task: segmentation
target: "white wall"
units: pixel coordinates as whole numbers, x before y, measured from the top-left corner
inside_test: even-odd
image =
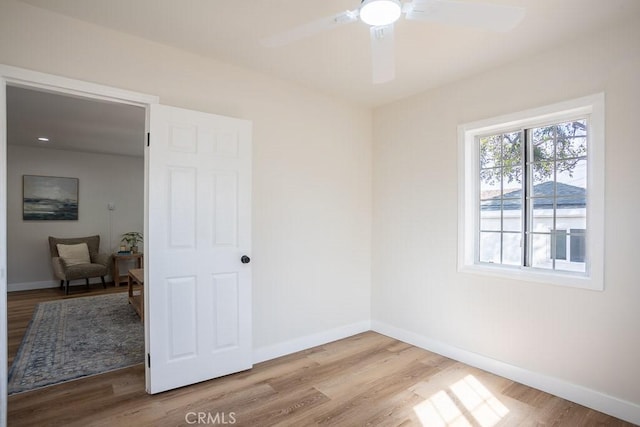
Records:
[[[466,350],[502,362],[640,405],[640,309],[640,285],[636,268],[640,230],[638,222],[640,180],[638,130],[640,111],[640,26],[636,23],[608,30],[504,67],[374,110],[374,187],[373,324],[402,331],[451,348]],[[605,291],[599,292],[456,273],[457,213],[457,125],[605,91],[606,98],[606,228]]]
[[[50,282],[57,283],[52,271],[47,236],[74,237],[99,234],[101,238],[101,252],[108,253],[117,249],[121,234],[128,231],[143,231],[143,216],[144,162],[142,157],[108,155],[8,145],[7,196],[8,282],[8,289],[23,289],[28,286],[43,286]],[[22,175],[34,175],[72,177],[79,179],[79,215],[77,221],[22,221]],[[115,203],[116,209],[110,212],[106,207],[109,202]],[[144,131],[144,122],[140,128]]]
[[[0,1],[0,63],[85,80],[159,96],[162,104],[253,120],[253,266],[254,348],[264,348],[333,330],[350,331],[349,325],[361,325],[370,319],[371,214],[371,112],[258,73],[71,19],[11,0]]]
[[[368,321],[372,316],[375,321],[640,404],[639,374],[640,344],[638,336],[640,289],[633,266],[640,230],[635,223],[640,205],[636,190],[640,187],[640,171],[635,164],[640,155],[634,124],[640,114],[638,41],[640,32],[631,26],[606,32],[489,72],[376,110],[373,117],[374,146],[372,154],[372,118],[369,111],[254,72],[74,20],[10,0],[0,1],[0,63],[91,81],[159,96],[165,104],[253,120],[254,125],[253,198],[253,263],[254,347],[266,348],[331,331]],[[456,270],[457,160],[456,125],[602,91],[607,94],[607,184],[606,291],[598,292],[458,274]],[[372,155],[374,160],[373,245],[371,238],[371,203]],[[370,285],[373,270],[373,298]]]

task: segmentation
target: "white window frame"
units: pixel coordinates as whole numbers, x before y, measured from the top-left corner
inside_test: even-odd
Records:
[[[459,157],[458,172],[458,272],[485,275],[587,289],[600,291],[604,290],[604,237],[605,145],[605,93],[597,94],[524,111],[465,124],[458,126],[458,153]],[[588,116],[587,173],[587,221],[586,254],[587,264],[585,273],[577,273],[558,271],[549,271],[524,266],[518,267],[482,263],[478,262],[479,192],[479,147],[476,137],[494,132],[498,133],[519,128],[536,126],[554,121],[560,122],[578,116]]]

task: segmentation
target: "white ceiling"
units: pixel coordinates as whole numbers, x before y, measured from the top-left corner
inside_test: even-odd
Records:
[[[524,21],[510,33],[493,33],[472,29],[401,20],[396,25],[396,80],[379,86],[371,83],[369,30],[360,22],[340,27],[281,48],[267,48],[260,44],[261,39],[316,19],[359,7],[359,0],[108,0],[21,0],[27,3],[80,19],[228,62],[244,66],[367,106],[381,105],[493,67],[626,21],[640,18],[640,0],[481,0],[488,2],[526,7],[527,12]],[[110,154],[142,156],[144,140],[144,108],[60,95],[9,86],[7,91],[8,113],[8,143]],[[46,145],[36,141],[41,135],[51,139]]]
[[[496,33],[461,27],[451,27],[402,19],[396,23],[396,80],[379,86],[371,84],[370,43],[367,26],[359,21],[280,48],[266,48],[259,43],[261,39],[316,19],[359,7],[359,0],[72,0],[21,0],[29,4],[227,62],[244,66],[367,106],[376,106],[415,94],[580,37],[585,34],[640,17],[640,0],[481,0],[487,2],[526,7],[525,21],[509,33]]]
[[[7,137],[9,145],[18,145],[77,151],[134,156],[143,156],[145,138],[145,110],[141,107],[62,95],[9,86],[7,90]],[[46,137],[51,140],[45,143],[37,141],[39,137]]]

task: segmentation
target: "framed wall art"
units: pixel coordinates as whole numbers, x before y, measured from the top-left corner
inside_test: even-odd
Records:
[[[34,220],[38,221],[47,220],[78,220],[78,197],[79,179],[75,178],[23,175],[23,220]]]

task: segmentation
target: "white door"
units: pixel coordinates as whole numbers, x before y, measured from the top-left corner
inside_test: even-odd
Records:
[[[156,393],[248,369],[252,366],[251,305],[251,266],[249,262],[251,237],[251,122],[155,104],[150,106],[150,142],[148,150],[148,228],[145,241],[145,331],[147,338],[147,392]]]

